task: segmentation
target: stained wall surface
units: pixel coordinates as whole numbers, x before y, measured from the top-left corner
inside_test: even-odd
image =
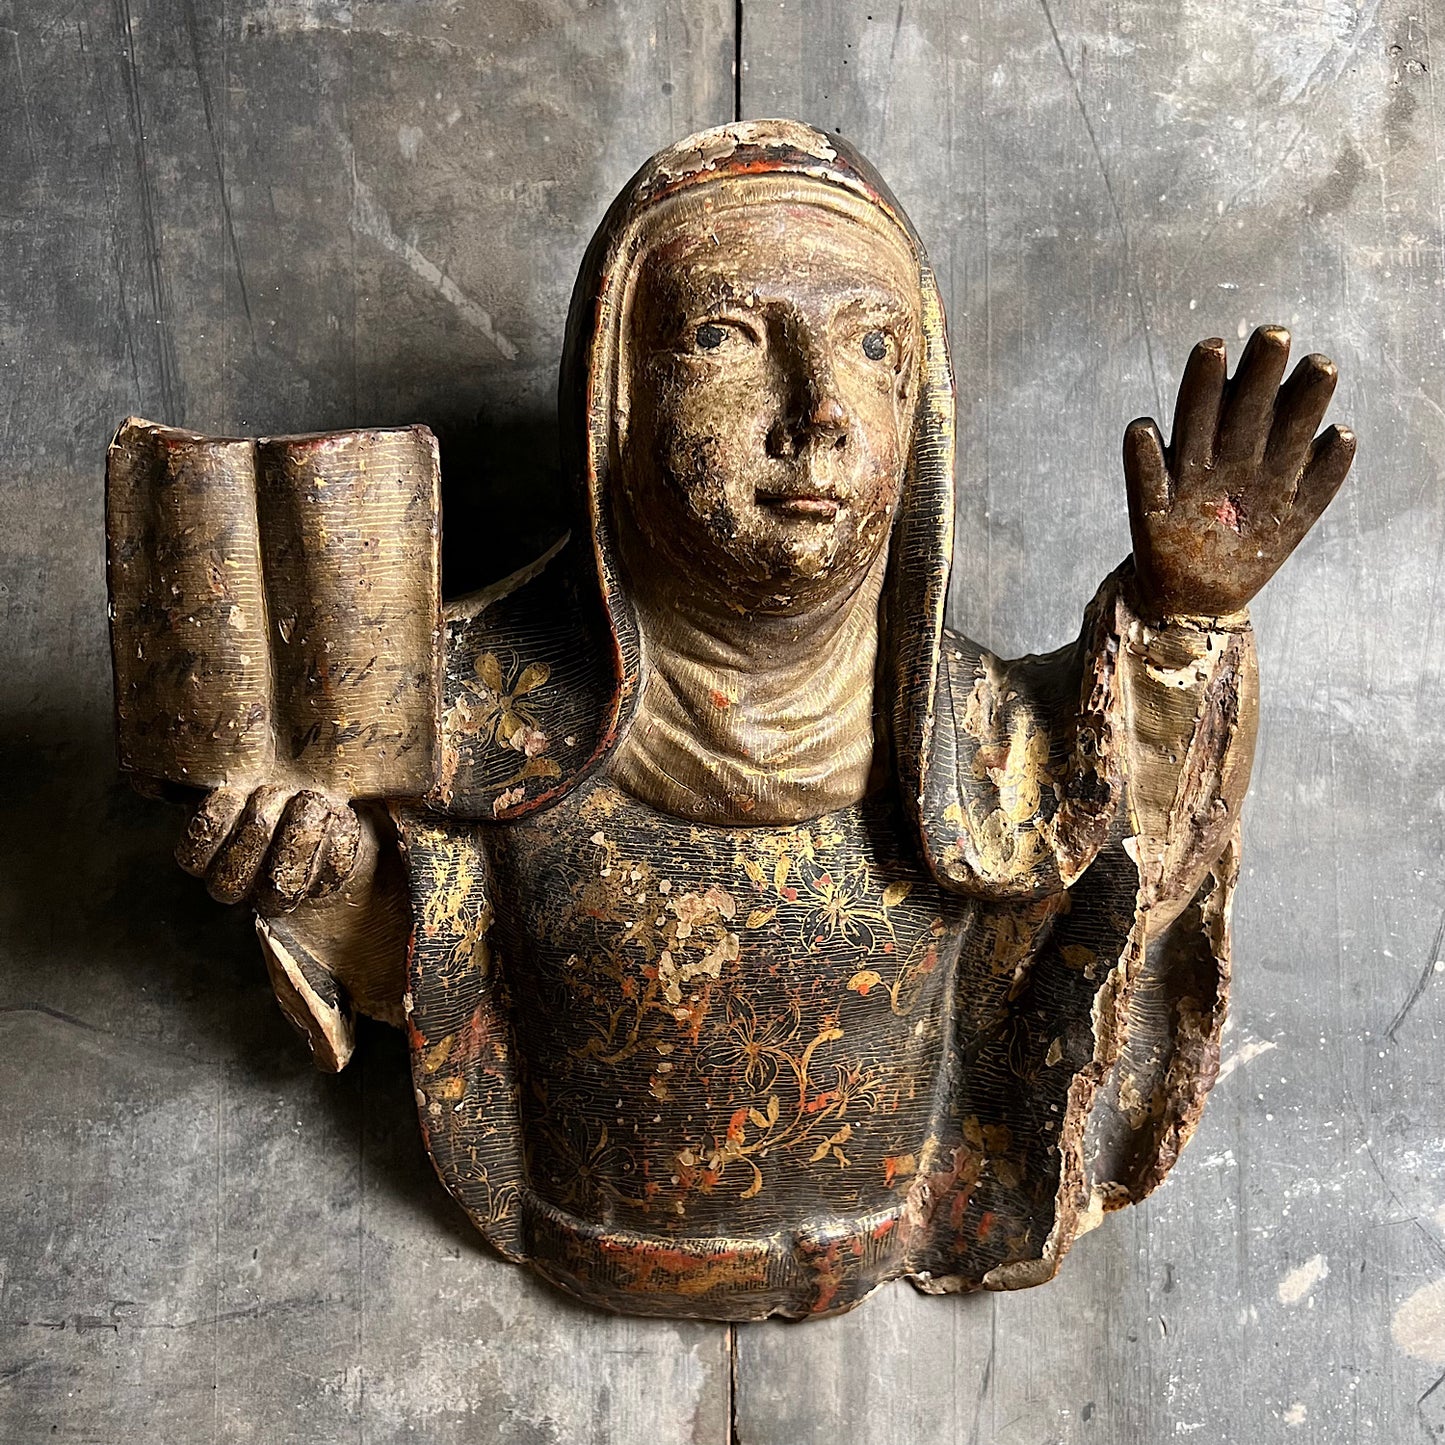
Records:
[[[1445,785],[1444,599],[1445,275],[1435,0],[1337,0],[1272,8],[1236,0],[996,0],[991,4],[687,0],[0,0],[0,1445],[234,1442],[742,1442],[746,1445],[1060,1445],[1445,1439]],[[271,1000],[249,927],[168,864],[180,814],[132,795],[113,773],[102,542],[102,457],[111,429],[130,411],[209,432],[272,432],[427,421],[443,439],[450,590],[481,583],[550,538],[560,496],[551,408],[566,300],[583,244],[617,186],[663,142],[736,116],[792,114],[851,137],[887,176],[930,247],[948,303],[960,389],[959,515],[951,620],[998,651],[1045,650],[1069,638],[1091,590],[1127,549],[1118,440],[1132,415],[1165,413],[1191,342],[1280,320],[1343,372],[1335,410],[1362,438],[1355,477],[1257,609],[1265,704],[1235,926],[1235,1007],[1220,1079],[1199,1134],[1166,1189],[1081,1242],[1051,1286],[1019,1294],[931,1300],[896,1285],[847,1318],[798,1326],[667,1325],[588,1313],[484,1253],[431,1174],[418,1139],[400,1038],[376,1028],[342,1077],[318,1077]]]

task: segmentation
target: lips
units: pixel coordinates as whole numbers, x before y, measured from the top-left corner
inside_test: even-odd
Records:
[[[793,519],[819,521],[830,521],[835,518],[842,504],[838,499],[819,493],[798,492],[772,493],[759,490],[756,494],[758,504],[777,514]]]

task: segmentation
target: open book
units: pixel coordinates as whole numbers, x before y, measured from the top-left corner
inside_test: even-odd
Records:
[[[440,698],[439,468],[435,438],[423,427],[248,440],[210,438],[132,418],[123,423],[107,455],[107,520],[113,663],[121,766],[152,778],[206,788],[269,781],[315,786],[349,798],[420,796],[433,783]]]

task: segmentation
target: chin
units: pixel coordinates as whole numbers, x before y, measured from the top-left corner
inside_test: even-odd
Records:
[[[731,539],[723,569],[772,594],[772,600],[782,604],[799,600],[798,593],[817,594],[845,586],[866,571],[872,559],[858,557],[852,533],[835,525],[810,524],[811,534],[781,536],[771,527],[767,535],[754,539],[752,546],[737,547],[740,537]]]

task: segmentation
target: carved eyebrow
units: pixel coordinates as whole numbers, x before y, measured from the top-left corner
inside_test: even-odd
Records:
[[[895,292],[868,287],[855,289],[853,293],[842,300],[834,310],[835,318],[842,318],[857,313],[885,318],[897,322],[911,322],[914,313],[912,307]]]

